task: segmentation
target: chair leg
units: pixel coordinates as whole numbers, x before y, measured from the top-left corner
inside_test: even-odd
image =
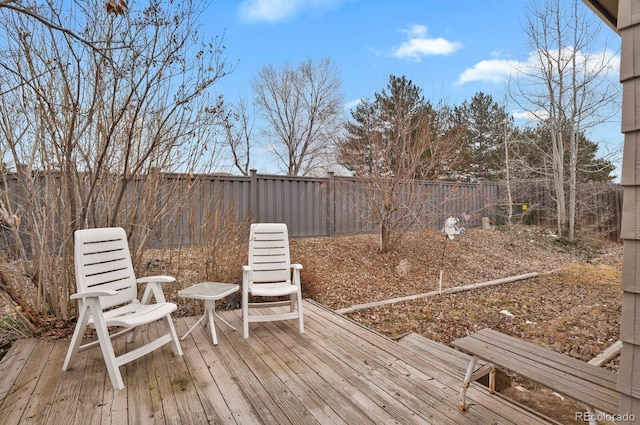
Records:
[[[101,307],[97,298],[89,298],[83,301],[79,317],[62,369],[65,371],[69,369],[74,359],[77,354],[86,330],[89,318],[93,316],[95,328],[103,357],[114,389],[120,390],[124,388],[124,383],[118,367],[110,336],[108,332]]]
[[[87,303],[83,303],[78,315],[78,319],[76,325],[63,365],[62,370],[65,371],[71,368],[71,365],[77,354],[82,343],[82,340],[87,327],[90,316],[89,307]]]
[[[111,339],[104,321],[100,326],[97,322],[95,326],[104,360],[111,380],[112,386],[117,390],[123,390],[125,387],[117,362]]]
[[[132,329],[130,333],[127,337],[126,340],[128,343],[134,343],[140,331],[140,326],[136,326],[136,327]]]
[[[243,283],[242,302],[242,309],[243,331],[243,338],[249,338],[249,317],[248,296],[248,292]]]
[[[99,343],[106,366],[114,389],[121,390],[125,388],[125,387],[116,358],[112,343],[112,340],[107,328],[102,309],[98,298],[88,298],[85,302],[88,306],[88,310],[90,311],[93,318],[95,330],[98,337]]]
[[[299,326],[299,329],[300,333],[304,333],[303,313],[302,298],[301,292],[300,289],[297,293],[297,302]]]
[[[183,353],[178,337],[173,321],[170,314],[164,317],[164,321],[166,329],[171,335],[173,352],[175,356],[182,356]]]

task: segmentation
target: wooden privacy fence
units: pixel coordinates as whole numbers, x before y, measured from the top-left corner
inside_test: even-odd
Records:
[[[271,175],[262,175],[252,172],[250,176],[214,175],[196,175],[191,190],[195,190],[200,201],[188,208],[176,210],[169,224],[157,229],[152,241],[152,246],[169,248],[179,246],[188,246],[200,239],[197,234],[197,223],[203,223],[212,209],[232,210],[236,219],[264,222],[282,222],[287,223],[291,237],[314,237],[376,232],[378,228],[372,217],[367,198],[360,179],[332,175],[324,178]],[[414,230],[429,228],[441,229],[448,216],[460,216],[467,210],[470,215],[467,224],[473,226],[480,225],[483,216],[494,215],[501,196],[501,184],[496,182],[473,184],[446,182],[423,182],[416,186],[420,207],[413,224]],[[181,178],[180,176],[166,178]]]
[[[160,175],[165,184],[161,185],[156,200],[172,206],[171,214],[152,227],[149,247],[154,248],[172,248],[206,243],[210,233],[204,230],[211,222],[222,224],[232,219],[239,221],[282,222],[287,223],[291,237],[314,237],[378,232],[378,226],[370,208],[371,194],[365,190],[365,181],[359,178],[336,176],[332,173],[322,178],[273,175],[261,175],[252,170],[250,176],[215,174],[200,175],[166,174]],[[493,225],[506,222],[507,188],[503,182],[460,183],[423,181],[409,187],[400,186],[394,195],[400,204],[411,197],[410,225],[412,230],[419,231],[428,228],[441,229],[449,216],[464,218],[461,223],[468,227],[480,226],[486,216]],[[579,212],[577,217],[581,227],[594,226],[615,239],[619,237],[622,191],[617,185],[585,185],[581,189],[578,201]],[[535,184],[528,182],[512,182],[512,198],[515,205],[515,220],[555,227],[555,211],[551,192],[542,181]],[[12,211],[23,211],[25,219],[21,231],[29,226],[29,205],[19,193],[11,193]],[[5,186],[9,192],[20,192],[16,174],[10,174],[5,177]],[[129,202],[135,203],[137,195],[132,186]],[[185,189],[176,194],[175,187],[179,182]],[[64,217],[52,217],[58,223]],[[57,190],[50,186],[42,190]],[[164,187],[173,189],[163,193]],[[89,227],[98,225],[89,221]]]
[[[200,237],[189,238],[199,228],[196,224],[206,219],[208,210],[215,209],[233,210],[234,217],[251,221],[287,223],[291,237],[315,237],[378,232],[378,225],[373,218],[362,179],[351,177],[337,176],[332,173],[323,178],[274,175],[262,175],[252,171],[251,176],[213,175],[201,175],[196,177],[200,201],[190,208],[176,213],[175,222],[180,224],[157,230],[154,246],[171,247],[191,244]],[[411,189],[418,200],[412,206],[417,210],[411,230],[418,231],[428,228],[441,229],[447,217],[461,217],[461,224],[471,228],[481,226],[483,217],[488,217],[490,224],[504,224],[507,219],[507,185],[503,182],[487,181],[476,183],[443,182],[423,181]],[[581,229],[595,229],[615,240],[619,239],[622,193],[621,186],[606,184],[583,184],[579,189],[577,221]],[[513,222],[522,222],[555,228],[555,204],[550,190],[542,182],[512,182]]]
[[[614,241],[620,241],[622,213],[623,189],[621,185],[601,182],[578,183],[576,193],[576,228],[578,232],[603,235]],[[515,221],[521,220],[528,224],[543,226],[555,229],[557,225],[556,203],[553,194],[553,183],[548,180],[517,180],[511,182],[512,197],[516,214]],[[527,211],[522,211],[521,205],[527,205]],[[569,187],[565,187],[565,192],[568,196]],[[500,213],[505,207],[498,207]]]

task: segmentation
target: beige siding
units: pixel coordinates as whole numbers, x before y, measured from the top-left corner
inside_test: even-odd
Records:
[[[623,221],[621,234],[625,245],[622,280],[622,288],[624,292],[621,325],[621,339],[623,343],[618,386],[621,396],[619,410],[621,414],[633,414],[636,418],[640,418],[640,273],[636,272],[640,264],[639,258],[640,248],[640,223],[638,216],[640,197],[640,156],[638,146],[640,139],[640,3],[636,0],[620,0],[618,4],[618,29],[622,37],[620,77],[623,87],[622,131],[625,135],[622,177],[621,181],[624,187]],[[623,420],[618,423],[628,423]]]

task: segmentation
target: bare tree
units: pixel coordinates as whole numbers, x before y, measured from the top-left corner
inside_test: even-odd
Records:
[[[576,191],[579,151],[579,136],[584,130],[606,122],[616,110],[612,107],[619,98],[619,86],[614,79],[614,55],[605,49],[593,54],[599,30],[596,22],[580,6],[578,1],[544,0],[531,5],[525,29],[533,51],[529,66],[525,69],[521,69],[512,88],[512,97],[521,107],[534,115],[541,121],[547,121],[551,134],[551,169],[557,209],[557,226],[559,234],[573,241],[575,237]],[[564,157],[566,152],[570,156],[567,162]]]
[[[231,152],[231,156],[235,167],[245,176],[249,175],[250,168],[251,150],[251,145],[254,123],[254,118],[248,114],[246,101],[240,98],[240,101],[227,112],[224,118],[225,136],[225,140]]]
[[[462,140],[458,131],[450,126],[453,121],[452,111],[444,106],[438,112],[421,96],[421,89],[405,78],[391,76],[388,89],[376,94],[374,103],[365,99],[352,113],[353,120],[346,124],[347,134],[339,143],[338,162],[358,175],[368,206],[366,219],[379,226],[379,251],[386,252],[396,248],[404,235],[420,219],[425,208],[428,195],[421,190],[423,179],[437,178],[443,171],[454,170]]]
[[[20,14],[33,20],[39,24],[51,30],[60,32],[88,46],[93,47],[95,42],[86,38],[79,33],[66,26],[59,20],[59,16],[45,15],[41,10],[48,8],[45,6],[40,6],[36,3],[28,4],[25,2],[17,0],[0,0],[0,8],[11,13]],[[105,10],[116,15],[124,14],[128,7],[125,0],[114,1],[105,1]],[[77,5],[76,1],[71,2]]]
[[[98,50],[80,42],[65,31],[56,31],[24,14],[9,14],[0,24],[4,38],[0,61],[3,65],[0,80],[14,89],[0,95],[0,149],[17,172],[18,187],[5,187],[3,202],[9,216],[22,218],[10,227],[13,237],[12,257],[19,259],[14,265],[23,269],[17,275],[28,276],[35,289],[32,307],[42,313],[68,318],[74,306],[69,304],[69,296],[73,291],[73,232],[82,227],[121,226],[128,230],[135,260],[139,260],[155,228],[190,205],[190,176],[166,180],[161,173],[208,171],[215,164],[218,151],[212,136],[220,122],[221,100],[209,94],[209,88],[230,71],[222,56],[221,40],[202,41],[198,34],[198,19],[207,3],[151,1],[142,9],[131,9],[125,14],[106,10],[103,2],[92,0],[73,10],[51,3],[38,9],[38,15],[47,21],[75,23],[76,27],[69,29],[87,40],[102,40]],[[13,210],[12,199],[21,198],[22,210]]]
[[[332,154],[332,147],[342,127],[342,100],[340,80],[328,57],[314,64],[311,59],[302,63],[295,69],[286,64],[280,71],[271,66],[264,67],[253,82],[256,105],[268,124],[263,130],[263,135],[269,142],[269,151],[275,155],[280,170],[290,175],[307,175],[316,169],[325,165]]]

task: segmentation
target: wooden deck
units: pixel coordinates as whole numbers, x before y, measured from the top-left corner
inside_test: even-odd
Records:
[[[182,342],[184,357],[174,357],[168,345],[121,368],[126,387],[123,391],[113,391],[98,349],[82,352],[72,370],[63,373],[61,368],[69,341],[21,340],[15,344],[0,364],[0,424],[76,425],[109,424],[346,424],[534,424],[548,421],[475,384],[469,389],[470,411],[461,413],[457,407],[460,386],[465,372],[463,354],[443,346],[433,350],[425,350],[408,342],[397,343],[310,301],[305,301],[305,334],[298,334],[296,321],[251,324],[250,339],[244,340],[239,333],[223,325],[218,330],[219,345],[213,346],[208,331],[199,326]],[[241,328],[240,311],[228,311],[221,314],[236,327]],[[176,319],[178,334],[183,335],[196,318]],[[142,336],[158,331],[152,326]]]

